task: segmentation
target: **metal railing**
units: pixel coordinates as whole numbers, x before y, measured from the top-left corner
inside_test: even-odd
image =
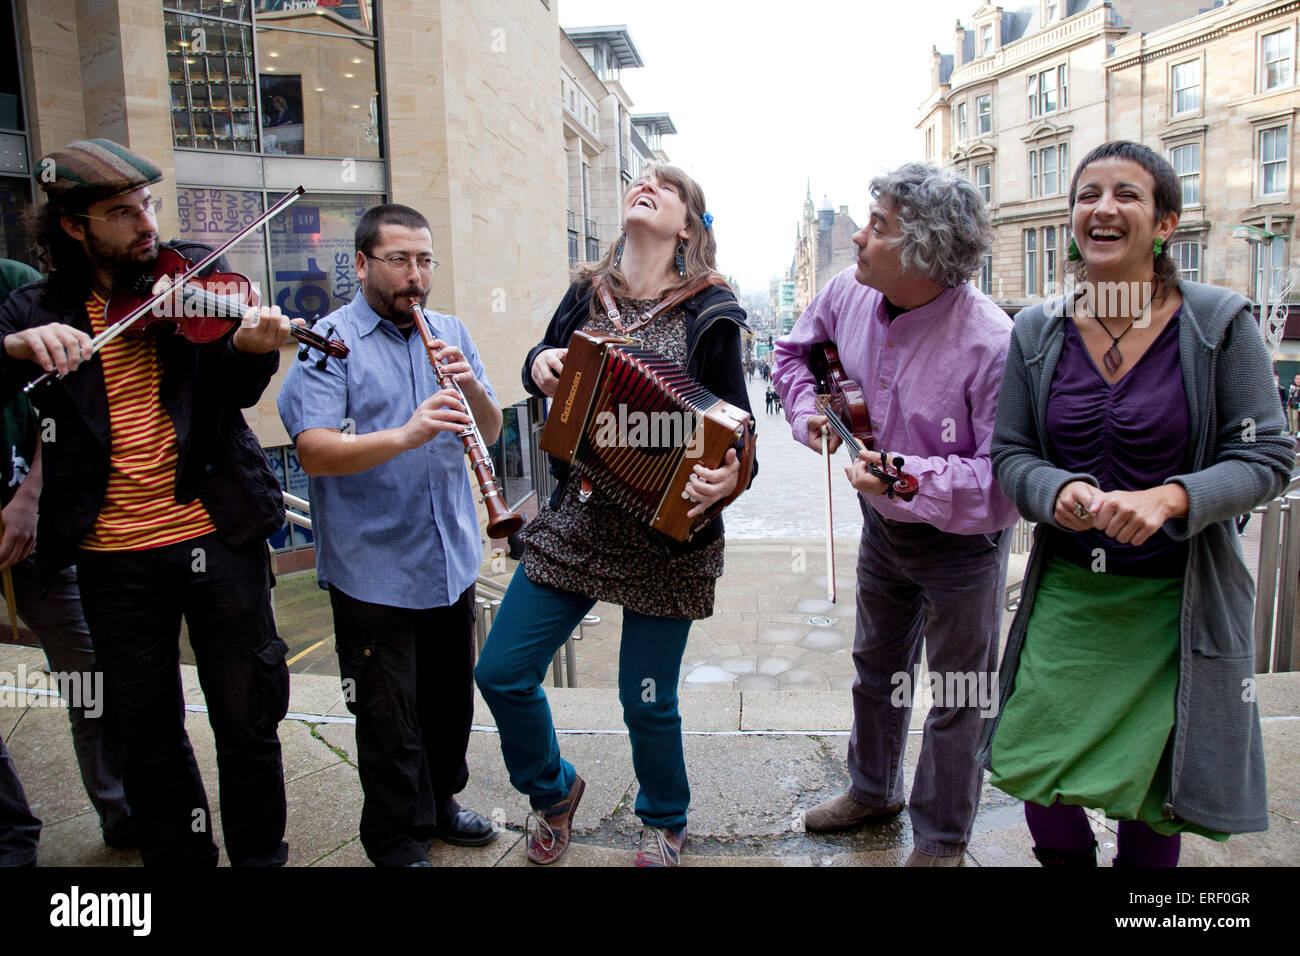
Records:
[[[474,614],[475,639],[477,651],[481,653],[491,628],[493,619],[505,594],[505,586],[479,574],[476,579],[476,594]],[[600,617],[589,613],[583,619],[576,634],[571,634],[554,656],[552,663],[553,686],[575,688],[579,687],[575,642],[584,639],[586,629],[600,624]],[[312,527],[310,516],[310,503],[305,499],[283,492],[284,501],[287,506],[285,516],[289,522],[308,529]],[[482,596],[485,591],[489,596]]]

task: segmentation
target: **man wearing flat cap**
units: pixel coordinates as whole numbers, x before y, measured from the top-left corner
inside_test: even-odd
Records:
[[[287,860],[283,773],[277,729],[289,703],[285,645],[275,632],[269,589],[272,582],[266,538],[284,523],[277,482],[240,410],[256,403],[278,366],[279,348],[289,337],[289,321],[275,308],[252,310],[233,333],[204,346],[171,334],[142,339],[115,338],[92,356],[91,337],[105,329],[113,298],[150,285],[160,248],[156,217],[159,204],[148,188],[163,177],[155,163],[110,140],[75,141],[41,161],[47,202],[37,217],[37,239],[46,278],[16,291],[0,309],[0,402],[45,370],[60,377],[33,390],[42,424],[44,475],[37,530],[37,587],[44,587],[60,569],[77,564],[85,615],[126,750],[125,787],[146,865],[215,865],[218,857],[208,803],[187,734],[179,668],[179,622],[185,618],[217,746],[224,845],[232,865],[281,865]],[[195,262],[210,250],[181,241],[172,247]]]

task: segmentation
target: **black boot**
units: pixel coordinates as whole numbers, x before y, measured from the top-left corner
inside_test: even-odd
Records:
[[[1033,853],[1042,866],[1097,867],[1097,845],[1095,840],[1089,850],[1056,850],[1033,847]]]

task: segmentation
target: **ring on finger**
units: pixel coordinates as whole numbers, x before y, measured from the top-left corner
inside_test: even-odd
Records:
[[[1083,504],[1076,502],[1073,508],[1073,513],[1075,517],[1082,520],[1089,517],[1089,513],[1087,509]]]

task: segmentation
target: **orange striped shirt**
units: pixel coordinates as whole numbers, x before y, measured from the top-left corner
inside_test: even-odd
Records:
[[[118,336],[99,351],[105,380],[111,428],[110,475],[96,523],[80,546],[91,551],[134,551],[185,541],[213,532],[215,528],[201,500],[182,505],[175,500],[175,481],[179,442],[173,425],[161,403],[159,392],[162,370],[155,340],[128,339]],[[105,300],[95,295],[85,304],[95,335],[105,328],[104,314]]]

